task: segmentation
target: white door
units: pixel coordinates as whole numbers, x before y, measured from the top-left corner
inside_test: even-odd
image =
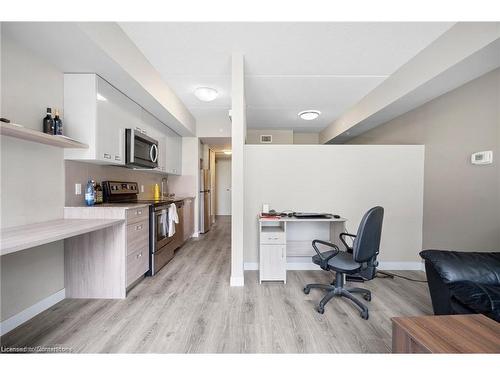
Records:
[[[215,186],[216,194],[216,215],[231,215],[231,159],[217,159],[215,164],[216,172],[216,182]]]

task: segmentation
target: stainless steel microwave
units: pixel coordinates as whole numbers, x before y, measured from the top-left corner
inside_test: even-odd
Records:
[[[126,129],[126,165],[130,167],[146,168],[155,169],[158,165],[158,141],[137,130],[131,129]]]

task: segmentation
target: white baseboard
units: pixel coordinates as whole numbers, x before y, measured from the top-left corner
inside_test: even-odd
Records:
[[[414,270],[425,271],[423,263],[418,261],[414,262],[387,262],[381,261],[377,268],[381,270]],[[287,262],[287,270],[320,270],[320,267],[315,264],[311,262]],[[258,262],[244,262],[244,270],[258,270],[259,266]]]
[[[230,285],[231,287],[235,287],[244,286],[244,277],[242,276],[231,276],[230,279]]]
[[[29,320],[38,314],[49,308],[59,302],[65,299],[65,289],[63,289],[38,302],[24,310],[0,323],[0,336],[5,334]]]
[[[320,270],[319,266],[313,263],[309,262],[310,263],[302,262],[288,262],[287,265],[287,270]],[[244,270],[258,270],[260,265],[256,262],[245,262],[244,265]]]
[[[257,270],[259,269],[259,265],[258,262],[245,262],[244,265],[244,270]]]
[[[425,271],[424,263],[419,261],[409,262],[411,261],[404,262],[382,261],[380,261],[379,264],[378,269],[383,270],[392,270],[396,271],[401,270],[412,270]]]

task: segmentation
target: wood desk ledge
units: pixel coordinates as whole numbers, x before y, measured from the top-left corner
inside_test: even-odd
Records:
[[[124,223],[124,219],[58,219],[49,221],[1,229],[0,234],[0,246],[1,256],[5,255],[33,247],[38,246],[79,235],[95,231],[119,224]]]

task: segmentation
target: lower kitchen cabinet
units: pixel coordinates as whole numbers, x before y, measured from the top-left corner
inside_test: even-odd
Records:
[[[144,275],[149,269],[149,223],[148,208],[131,209],[127,210],[126,228],[127,226],[126,235],[127,260],[126,273],[126,286],[128,287]]]
[[[184,200],[183,216],[183,236],[184,242],[190,239],[194,232],[194,198],[189,198]]]
[[[76,207],[64,207],[64,217],[68,219],[123,219],[123,224],[116,226],[114,240],[121,250],[114,253],[112,259],[105,255],[107,261],[116,263],[113,274],[103,274],[102,284],[86,286],[85,280],[82,280],[79,295],[72,295],[71,298],[125,298],[128,288],[143,277],[149,269],[149,205],[131,205],[130,207],[110,206]],[[99,290],[99,285],[104,285],[114,292],[105,294]],[[86,238],[73,237],[72,242],[82,241],[81,248],[86,246]],[[110,248],[109,244],[105,244],[104,249]],[[79,248],[79,244],[75,242],[74,247]]]
[[[127,255],[126,280],[127,288],[140,278],[148,271],[149,267],[149,246],[146,246]]]

